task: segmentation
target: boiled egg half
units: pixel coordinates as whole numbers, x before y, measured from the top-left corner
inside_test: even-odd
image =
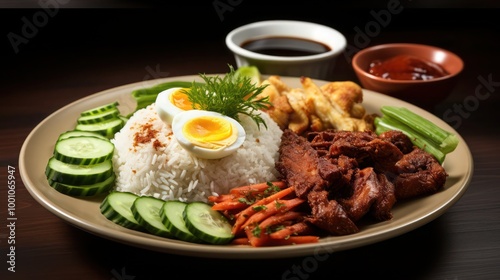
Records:
[[[246,132],[239,122],[234,119],[216,112],[200,110],[188,110],[177,114],[173,117],[172,128],[174,136],[182,147],[197,157],[207,159],[217,159],[225,157],[235,152],[243,143],[246,137]]]
[[[192,110],[193,106],[188,97],[185,91],[190,90],[187,88],[175,87],[163,91],[159,93],[156,99],[155,104],[156,110],[161,120],[168,124],[172,124],[173,118],[176,115],[187,110]]]

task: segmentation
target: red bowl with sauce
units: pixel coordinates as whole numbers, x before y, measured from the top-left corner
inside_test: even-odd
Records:
[[[364,88],[389,95],[409,102],[422,107],[431,107],[445,99],[456,84],[458,75],[463,71],[464,64],[461,58],[450,51],[435,46],[407,43],[394,43],[374,46],[364,49],[355,54],[352,60],[352,66],[361,84]]]

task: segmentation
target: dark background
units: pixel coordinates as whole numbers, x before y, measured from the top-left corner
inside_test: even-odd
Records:
[[[38,1],[0,1],[0,82],[0,149],[2,170],[8,165],[17,166],[22,141],[34,127],[50,114],[73,101],[94,93],[121,85],[162,77],[225,72],[235,61],[223,42],[227,33],[240,25],[265,19],[291,19],[312,21],[336,28],[346,36],[349,45],[355,46],[356,31],[374,20],[373,14],[386,9],[389,1],[274,1],[207,1],[203,3],[174,1],[93,1],[69,0],[58,9],[43,10]],[[493,90],[490,99],[480,102],[480,109],[471,114],[457,130],[466,139],[474,154],[475,166],[474,179],[465,196],[444,215],[434,221],[407,234],[365,247],[334,254],[311,275],[311,279],[356,278],[416,279],[498,279],[500,275],[498,264],[500,248],[498,137],[499,133],[497,112],[500,104],[499,92]],[[166,278],[179,279],[179,274],[194,275],[197,269],[206,269],[209,278],[232,279],[276,279],[294,264],[300,265],[304,258],[251,261],[198,259],[158,253],[109,241],[85,232],[65,223],[33,200],[18,179],[19,215],[23,222],[17,230],[19,241],[17,279],[36,279],[110,279],[115,276],[111,272],[126,267],[128,275],[134,275],[139,279],[154,279],[159,272]],[[367,46],[384,43],[409,42],[434,45],[451,50],[464,58],[465,67],[458,84],[447,100],[433,108],[433,113],[441,117],[444,111],[474,95],[480,77],[491,77],[495,82],[500,80],[499,61],[500,5],[490,1],[472,1],[400,0],[403,12],[391,16],[390,23],[368,39]],[[29,36],[16,53],[8,37],[14,34],[21,36],[26,24],[44,19],[48,12],[54,13]],[[334,80],[356,80],[347,55],[339,59]],[[234,3],[220,18],[212,3]],[[6,202],[6,192],[2,186],[0,200]],[[4,235],[0,235],[0,245],[5,246]],[[2,246],[0,260],[6,260]],[[6,210],[0,201],[0,214]],[[175,268],[168,267],[168,262],[175,263]]]
[[[11,7],[15,4],[23,9],[0,9],[1,66],[4,91],[19,90],[29,78],[31,87],[35,84],[47,86],[51,83],[67,83],[70,88],[72,77],[88,76],[88,87],[100,80],[107,80],[112,86],[154,78],[176,75],[193,74],[193,68],[205,73],[227,71],[227,64],[234,64],[234,60],[225,46],[224,37],[232,29],[250,22],[269,19],[295,19],[321,23],[337,29],[345,35],[350,45],[355,45],[356,28],[363,30],[368,23],[375,20],[373,14],[387,9],[388,1],[341,1],[326,5],[324,1],[222,1],[208,1],[204,4],[193,4],[189,2],[143,1],[90,1],[85,6],[81,0],[53,0],[49,1],[0,1],[0,7]],[[433,1],[401,0],[402,12],[391,16],[389,23],[367,42],[366,46],[394,41],[394,33],[399,33],[398,41],[430,44],[449,49],[459,54],[473,50],[480,53],[484,49],[498,48],[499,23],[496,6],[500,6],[486,1]],[[9,37],[15,35],[22,36],[28,23],[35,26],[35,30],[25,42],[19,44],[17,54]],[[493,57],[487,61],[465,60],[466,65],[480,63],[486,73],[497,72],[498,59]],[[335,79],[355,79],[349,61],[350,55],[343,58],[349,67],[338,69]],[[197,65],[200,56],[222,55],[220,65]],[[190,67],[173,69],[169,67],[169,61],[183,59]],[[123,70],[132,71],[126,81],[115,75],[117,69]],[[226,10],[217,12],[213,3],[220,3],[228,5]],[[51,3],[48,9],[43,9],[39,3]],[[414,35],[423,30],[428,34],[423,37]],[[432,33],[435,26],[440,26],[440,33]],[[469,36],[460,41],[460,36],[466,32]],[[151,69],[155,69],[157,77],[153,77]],[[89,93],[99,88],[89,88]],[[59,8],[53,8],[56,2]]]
[[[86,88],[89,94],[112,87],[155,78],[203,73],[222,73],[228,70],[227,65],[236,63],[223,41],[227,33],[238,26],[255,21],[271,19],[290,19],[310,21],[328,25],[342,32],[346,37],[349,45],[356,49],[383,43],[408,42],[434,45],[451,50],[464,58],[465,68],[462,77],[470,79],[497,73],[500,59],[496,56],[484,58],[479,56],[485,53],[495,53],[499,48],[500,23],[498,15],[500,2],[484,1],[420,1],[416,0],[358,1],[337,1],[327,5],[324,1],[233,1],[219,0],[196,4],[190,2],[149,0],[145,1],[97,1],[67,0],[27,1],[0,1],[0,7],[29,7],[16,9],[8,8],[0,9],[1,76],[0,90],[7,93],[28,91],[34,93],[39,90],[50,90],[53,85],[60,90],[62,83],[68,90],[60,93],[70,95],[73,87]],[[377,20],[374,15],[388,9],[389,3],[399,3],[403,11],[392,15],[387,24],[374,32],[361,47],[356,40],[360,30]],[[348,53],[338,64],[336,73],[332,80],[356,80],[350,64],[352,53]],[[448,97],[461,102],[467,96],[473,94],[475,88],[463,88]],[[206,56],[220,57],[220,63],[207,65],[199,63]],[[24,37],[25,41],[15,48],[9,39],[13,34]],[[217,11],[213,5],[217,3],[222,10]],[[28,30],[30,38],[22,35]],[[435,114],[442,114],[437,106]]]

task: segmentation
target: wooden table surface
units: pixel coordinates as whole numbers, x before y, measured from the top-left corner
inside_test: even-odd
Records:
[[[366,9],[333,9],[304,6],[274,7],[254,6],[242,1],[216,1],[212,3],[231,3],[224,12],[217,12],[212,5],[140,10],[90,10],[42,9],[0,10],[2,32],[0,121],[0,279],[158,279],[177,279],[199,275],[217,279],[337,279],[348,277],[394,279],[500,279],[500,135],[498,111],[500,106],[499,35],[498,11],[494,9],[449,10],[408,8],[387,18],[383,25],[376,17],[385,7]],[[296,19],[313,21],[329,25],[344,33],[351,47],[361,48],[358,31],[372,24],[371,36],[366,36],[366,45],[395,42],[410,42],[437,45],[454,51],[465,60],[465,69],[456,87],[447,99],[428,109],[442,119],[452,110],[462,109],[457,130],[467,143],[473,155],[475,173],[464,196],[444,214],[426,225],[400,236],[371,245],[330,254],[325,260],[312,262],[306,257],[258,260],[226,260],[189,257],[157,252],[111,241],[81,230],[57,217],[38,203],[25,188],[20,176],[18,164],[19,153],[24,140],[33,128],[50,114],[73,101],[103,90],[130,83],[159,78],[202,73],[225,73],[234,60],[224,44],[224,35],[238,25],[264,19]],[[356,80],[350,64],[350,53],[337,62],[335,80]],[[15,188],[15,229],[9,228],[8,214],[8,186]],[[11,255],[10,241],[15,239],[15,272],[9,271]],[[9,168],[15,177],[15,182],[8,182]],[[177,12],[183,16],[174,18],[168,17]],[[194,27],[185,27],[188,20]]]

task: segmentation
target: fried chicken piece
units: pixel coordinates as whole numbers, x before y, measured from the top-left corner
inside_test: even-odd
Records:
[[[320,88],[324,94],[328,97],[331,103],[335,106],[338,111],[344,112],[346,117],[352,117],[361,119],[365,115],[366,111],[361,104],[363,100],[363,95],[362,88],[357,84],[351,81],[338,81],[336,82],[332,82],[322,85]]]
[[[333,128],[336,126],[331,121],[342,117],[340,113],[329,105],[330,103],[327,97],[321,93],[321,89],[308,77],[301,77],[300,81],[305,91],[306,97],[306,103],[310,111],[314,113],[321,121],[324,129]],[[339,129],[343,130],[342,128]]]
[[[306,104],[306,100],[304,92],[300,89],[293,89],[284,93],[286,96],[291,107],[292,107],[293,111],[290,115],[289,120],[288,128],[300,135],[306,131],[309,127],[310,121],[310,117],[311,113],[308,108]]]
[[[363,99],[363,93],[361,87],[353,82],[330,82],[320,87],[314,83],[311,78],[305,77],[300,78],[302,88],[291,88],[281,80],[280,76],[273,75],[262,81],[261,85],[268,85],[259,96],[264,97],[268,97],[272,105],[265,110],[278,125],[282,130],[288,128],[301,135],[308,131],[319,131],[330,129],[353,131],[357,131],[374,130],[373,126],[374,116],[367,114],[365,109],[361,103]]]
[[[291,88],[281,80],[281,77],[277,75],[272,75],[268,77],[267,81],[271,84],[276,88],[278,92],[283,93],[281,92],[286,92],[290,90],[291,90]]]
[[[325,87],[330,92],[324,92],[321,87],[315,84],[311,78],[305,77],[301,77],[301,83],[305,91],[307,98],[306,104],[308,105],[310,111],[315,113],[323,123],[323,129],[327,129],[332,128],[337,130],[354,131],[358,131],[373,130],[371,124],[365,122],[364,115],[365,115],[365,111],[363,107],[359,105],[354,106],[360,98],[357,94],[361,94],[361,99],[362,101],[362,91],[357,92],[348,90],[342,91],[338,89],[339,81],[337,84],[337,89],[332,85]],[[351,82],[342,82],[351,85],[355,84]],[[349,98],[354,98],[353,100],[349,100]]]
[[[263,81],[260,85],[267,85],[264,89],[260,94],[259,97],[268,97],[270,102],[272,105],[263,111],[267,112],[270,116],[278,125],[282,130],[288,127],[289,120],[290,116],[294,111],[290,105],[286,96],[282,95],[282,91],[290,89],[276,76],[270,76],[268,79]]]

